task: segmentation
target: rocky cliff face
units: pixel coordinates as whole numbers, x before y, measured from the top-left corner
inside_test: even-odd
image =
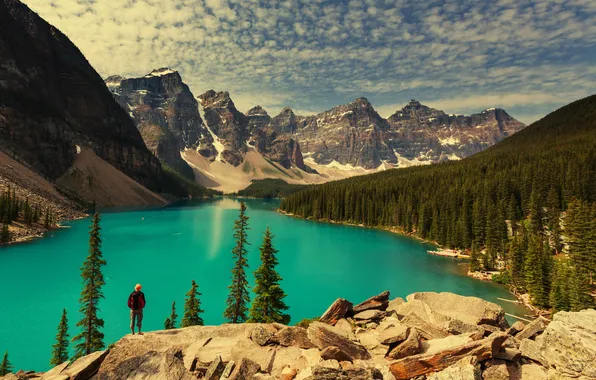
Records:
[[[200,326],[146,333],[143,337],[127,335],[106,351],[95,353],[74,362],[60,365],[43,374],[20,372],[23,377],[34,379],[169,379],[176,380],[202,378],[212,380],[280,379],[287,380],[394,380],[417,379],[440,380],[464,379],[474,380],[505,379],[538,380],[572,378],[595,379],[594,362],[596,355],[596,310],[586,310],[575,313],[559,312],[550,323],[540,317],[528,323],[516,322],[510,327],[500,306],[475,297],[465,297],[450,293],[413,293],[405,299],[391,299],[387,291],[355,305],[344,299],[337,299],[319,319],[306,326],[286,326],[279,324],[228,324],[220,326]]]
[[[58,178],[73,164],[77,151],[76,145],[89,147],[98,156],[142,184],[154,190],[160,190],[162,174],[160,163],[146,147],[140,135],[127,113],[116,103],[100,77],[80,52],[67,37],[17,0],[0,0],[0,79],[0,149],[26,163],[39,172],[52,179]]]
[[[447,114],[442,111],[430,108],[412,100],[402,109],[387,118],[392,130],[390,144],[397,154],[410,160],[414,159],[427,160],[434,162],[446,159],[460,159],[481,151],[524,128],[523,124],[517,121],[503,110],[492,108],[470,116]]]
[[[117,76],[111,76],[106,79],[106,84],[122,107],[129,112],[143,138],[146,145],[155,155],[187,177],[193,179],[193,172],[189,165],[181,158],[180,151],[186,149],[195,149],[200,145],[206,146],[212,144],[213,140],[204,125],[198,110],[198,103],[188,87],[182,80],[178,72],[167,68],[155,70],[141,78],[125,78]]]
[[[241,164],[248,148],[253,147],[265,157],[280,164],[287,169],[294,166],[306,171],[311,171],[304,164],[299,144],[288,133],[284,132],[291,117],[282,120],[277,117],[272,119],[262,107],[257,106],[248,111],[246,115],[237,110],[228,92],[217,92],[210,90],[198,97],[204,112],[205,120],[209,128],[220,140],[224,147],[222,155],[226,161],[236,166]]]

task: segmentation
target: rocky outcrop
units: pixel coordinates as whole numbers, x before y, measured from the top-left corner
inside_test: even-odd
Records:
[[[200,144],[204,149],[214,141],[204,125],[199,113],[198,104],[192,93],[177,71],[166,68],[160,68],[140,78],[125,78],[117,76],[108,77],[105,82],[117,101],[131,116],[140,132],[147,147],[158,157],[190,179],[194,179],[192,168],[180,157],[180,151],[186,149],[196,149]]]
[[[546,326],[543,333],[532,340],[527,338],[521,341],[521,350],[523,356],[548,368],[550,377],[557,378],[575,378],[596,379],[596,310],[590,309],[575,313],[567,312],[560,312],[554,315],[553,321]]]
[[[163,175],[159,162],[146,147],[140,134],[127,114],[116,102],[100,77],[77,48],[65,35],[42,19],[18,0],[1,0],[0,5],[0,52],[2,59],[0,70],[0,150],[26,163],[36,171],[51,179],[61,177],[73,163],[77,152],[77,145],[92,149],[96,155],[151,190],[161,191]]]
[[[143,336],[127,335],[105,352],[57,367],[45,374],[35,374],[36,378],[73,379],[69,373],[92,374],[92,379],[165,379],[172,380],[202,378],[211,380],[240,379],[326,380],[337,379],[396,380],[400,379],[479,380],[569,378],[594,379],[594,359],[596,355],[596,311],[588,310],[577,313],[558,313],[542,333],[533,334],[534,339],[522,339],[520,350],[518,338],[509,334],[521,334],[499,323],[490,327],[481,334],[475,331],[438,338],[426,339],[428,328],[444,331],[444,324],[438,319],[430,323],[417,315],[419,303],[423,301],[427,314],[442,315],[454,322],[455,314],[446,313],[441,298],[447,306],[455,299],[453,294],[443,293],[430,296],[426,293],[414,294],[404,303],[387,302],[389,294],[383,293],[358,304],[376,307],[361,312],[373,311],[385,313],[382,318],[357,325],[352,308],[339,307],[349,301],[336,302],[330,310],[341,310],[345,317],[334,322],[336,326],[314,321],[306,328],[277,324],[228,324],[220,326],[200,326],[147,333]],[[500,307],[490,303],[481,303],[473,297],[461,297],[457,317],[466,320],[453,325],[476,322],[499,321]],[[391,304],[401,306],[411,302],[416,304],[407,315],[399,315],[384,305]],[[426,323],[413,327],[406,325],[407,318],[413,316]],[[535,352],[524,349],[529,341]],[[88,375],[77,375],[76,379],[86,379]],[[90,363],[87,370],[84,365],[76,363]]]

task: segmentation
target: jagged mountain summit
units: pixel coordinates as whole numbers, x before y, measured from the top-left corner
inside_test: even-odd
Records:
[[[413,100],[387,119],[382,118],[366,98],[359,98],[316,115],[304,116],[296,115],[290,107],[284,107],[278,115],[272,116],[261,106],[256,106],[244,113],[238,111],[228,91],[209,90],[195,98],[177,71],[162,67],[140,78],[107,77],[106,84],[118,101],[134,120],[147,146],[157,157],[189,178],[195,178],[199,183],[225,191],[236,191],[254,179],[267,178],[280,178],[291,183],[318,183],[386,169],[461,159],[484,149],[525,127],[501,109],[491,109],[469,116],[449,114],[423,105]]]

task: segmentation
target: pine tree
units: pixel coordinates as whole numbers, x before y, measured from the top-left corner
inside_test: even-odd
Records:
[[[278,252],[272,244],[273,235],[267,226],[262,245],[260,249],[261,266],[254,272],[256,283],[254,288],[255,298],[253,301],[249,316],[249,322],[268,323],[272,323],[276,322],[284,324],[289,324],[291,317],[283,312],[289,308],[283,301],[286,295],[280,286],[281,277],[275,269],[278,264],[276,256]]]
[[[543,268],[544,264],[543,257],[543,253],[544,253],[540,236],[532,234],[529,239],[529,244],[526,256],[525,267],[526,287],[531,299],[533,305],[540,307],[546,307],[548,303],[547,297],[548,293],[544,287],[544,273]]]
[[[4,376],[12,372],[13,368],[8,358],[8,352],[6,351],[3,357],[2,363],[1,361],[0,364],[0,376]]]
[[[0,242],[4,243],[8,243],[10,240],[9,223],[8,214],[5,214],[2,221],[2,229],[0,235]]]
[[[90,230],[89,249],[89,253],[81,269],[81,276],[83,280],[83,289],[79,300],[82,319],[75,325],[82,328],[82,332],[73,338],[73,342],[80,342],[75,347],[75,358],[81,357],[104,348],[104,335],[100,330],[104,325],[104,321],[98,317],[98,313],[99,309],[98,304],[100,299],[104,298],[101,288],[105,283],[101,269],[106,263],[101,252],[100,217],[96,212]]]
[[[567,260],[558,260],[555,264],[554,268],[553,279],[550,295],[550,303],[552,306],[552,313],[554,314],[559,311],[568,311],[571,309],[570,296],[570,287],[569,285],[571,273]]]
[[[177,319],[178,315],[176,314],[175,301],[172,304],[172,308],[170,316],[167,318],[164,324],[164,329],[172,329],[176,328]]]
[[[579,311],[585,309],[594,307],[594,299],[591,295],[591,289],[589,275],[583,268],[574,265],[571,272],[570,297],[570,305],[572,311]]]
[[[479,253],[475,242],[473,242],[472,245],[470,257],[470,264],[469,270],[473,272],[480,270],[480,268]]]
[[[234,237],[236,240],[236,245],[232,251],[233,256],[236,260],[235,266],[232,270],[232,283],[229,287],[229,295],[227,301],[227,306],[223,316],[232,323],[241,323],[247,320],[248,304],[250,300],[249,296],[248,283],[245,270],[248,265],[246,256],[247,252],[246,245],[248,245],[247,239],[248,221],[249,217],[245,215],[246,209],[245,203],[241,201],[239,218],[235,221],[234,228]]]
[[[192,280],[192,285],[190,290],[186,294],[183,317],[181,323],[181,327],[185,327],[199,325],[204,325],[204,320],[199,316],[205,311],[200,308],[201,304],[199,297],[202,294],[198,292],[198,286],[194,280]],[[175,317],[173,321],[172,317],[176,315],[173,309],[173,314],[169,318],[173,329],[175,321]]]
[[[63,309],[62,317],[58,326],[58,331],[56,337],[56,342],[53,346],[52,355],[50,362],[51,366],[56,366],[65,362],[68,360],[68,350],[69,342],[67,311]]]

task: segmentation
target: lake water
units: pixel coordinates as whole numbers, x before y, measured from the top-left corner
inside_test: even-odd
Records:
[[[444,291],[476,296],[492,301],[498,297],[513,298],[504,287],[475,280],[461,274],[461,266],[451,259],[429,255],[426,250],[433,247],[413,239],[379,230],[314,222],[292,218],[275,212],[278,200],[246,200],[250,219],[249,246],[250,279],[259,262],[258,250],[265,228],[268,224],[275,235],[273,242],[279,253],[279,271],[283,279],[282,286],[288,295],[286,299],[293,324],[304,318],[318,316],[339,296],[356,303],[385,290],[390,290],[391,298],[421,291]],[[145,331],[162,329],[164,320],[169,314],[172,301],[176,301],[178,314],[182,315],[185,294],[194,279],[199,285],[205,324],[222,324],[232,264],[233,224],[238,214],[239,200],[225,198],[212,201],[195,202],[153,210],[110,212],[102,214],[103,254],[108,263],[103,272],[106,279],[100,315],[105,321],[106,346],[129,332],[127,298],[136,283],[141,283],[147,299],[143,326]],[[7,350],[14,367],[46,371],[62,309],[67,308],[71,338],[75,333],[75,323],[79,320],[78,301],[81,288],[80,267],[87,254],[89,219],[68,222],[69,228],[50,232],[48,237],[24,244],[0,248],[0,354]],[[505,303],[504,307],[510,312],[521,313],[519,306]]]

